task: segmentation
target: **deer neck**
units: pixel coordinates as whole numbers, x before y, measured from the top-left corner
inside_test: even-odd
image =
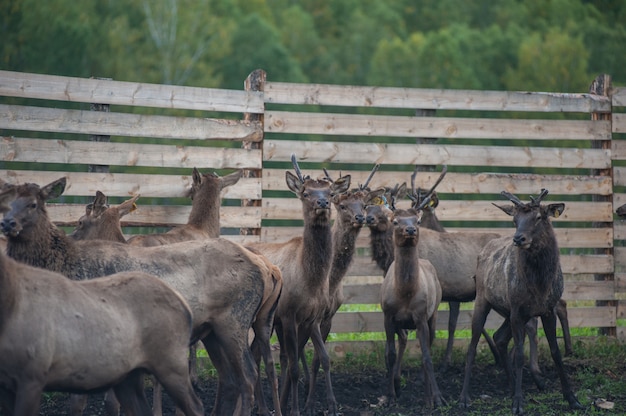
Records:
[[[372,258],[382,270],[386,273],[394,259],[394,251],[391,226],[385,231],[380,231],[370,227],[370,244],[372,252]]]
[[[543,234],[533,239],[533,244],[527,250],[517,249],[519,262],[518,267],[523,271],[522,275],[527,279],[529,287],[534,287],[544,294],[551,290],[556,291],[563,291],[562,274],[560,264],[560,258],[558,246],[556,238],[552,229],[545,229]]]
[[[46,269],[65,274],[64,272],[71,254],[75,252],[73,242],[66,236],[64,232],[50,223],[46,223],[34,228],[37,232],[23,232],[16,237],[12,237],[8,238],[7,247],[7,255],[15,260],[32,266]]]
[[[312,286],[321,286],[327,280],[331,262],[332,250],[332,246],[331,229],[329,224],[318,224],[305,224],[302,249],[302,269],[306,276],[306,281]]]
[[[220,189],[216,186],[211,186],[194,196],[192,207],[187,224],[201,230],[205,231],[212,238],[216,238],[220,236],[220,204],[221,206]]]
[[[395,278],[401,284],[406,285],[410,285],[417,280],[418,276],[419,276],[418,253],[417,245],[413,246],[395,246],[394,272]]]
[[[331,294],[340,285],[352,261],[355,252],[356,240],[362,227],[353,227],[351,223],[340,223],[337,221],[333,224],[332,233],[333,257],[329,274],[329,281]]]

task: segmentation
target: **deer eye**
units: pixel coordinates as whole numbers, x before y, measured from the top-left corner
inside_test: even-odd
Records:
[[[33,209],[37,208],[37,203],[31,203],[30,206],[31,209]]]
[[[346,210],[347,209],[345,205],[341,204],[340,207],[341,210]]]
[[[397,220],[394,219],[392,223],[394,224],[392,225],[398,225],[399,224]]]
[[[308,192],[304,191],[302,194],[302,195],[304,198],[308,198],[310,194]]]

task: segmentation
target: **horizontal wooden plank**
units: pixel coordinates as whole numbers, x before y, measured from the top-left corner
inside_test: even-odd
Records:
[[[170,144],[138,144],[130,143],[43,139],[18,138],[14,137],[2,137],[0,141],[0,160],[20,162],[33,162],[133,166],[168,167],[184,168],[205,167],[216,169],[260,169],[262,158],[260,149],[224,148],[193,146],[178,146]]]
[[[615,107],[620,107],[626,106],[626,87],[613,87],[611,96],[612,102],[612,106]]]
[[[613,232],[612,228],[554,228],[560,249],[575,248],[608,248],[613,247]],[[292,227],[264,226],[262,230],[262,240],[266,242],[279,242],[286,241],[295,236],[302,235],[303,227]],[[515,229],[511,228],[473,228],[469,227],[457,228],[446,227],[448,232],[493,232],[500,233],[504,235],[512,235]],[[364,228],[359,234],[356,244],[357,248],[370,248],[370,231]]]
[[[387,87],[345,86],[325,84],[301,84],[277,82],[267,82],[264,87],[264,99],[266,103],[279,104],[322,105],[368,107],[426,109],[505,111],[568,112],[610,112],[610,103],[608,98],[586,94],[571,94],[532,92],[484,91],[470,90],[447,90]]]
[[[265,111],[264,132],[278,133],[395,137],[417,137],[473,139],[520,139],[543,140],[553,139],[574,140],[611,140],[611,125],[610,121],[572,120],[539,120],[468,118],[382,116],[328,113]]]
[[[564,274],[608,274],[613,273],[614,267],[614,261],[613,256],[607,255],[562,255],[560,256],[562,270]],[[381,276],[382,272],[372,260],[368,257],[356,257],[347,272],[346,276]]]
[[[261,141],[263,135],[260,123],[240,120],[232,120],[133,114],[60,109],[0,104],[0,129],[86,134],[183,139],[247,141]]]
[[[626,271],[626,247],[619,246],[614,248],[615,263],[616,269],[617,270],[622,271]]]
[[[66,77],[7,71],[0,71],[0,95],[15,97],[77,102],[165,108],[244,113],[261,113],[264,109],[262,93],[245,91],[142,83],[126,82],[102,79]]]
[[[371,143],[362,142],[357,146],[351,143],[324,141],[325,142],[265,140],[263,145],[265,161],[278,161],[289,160],[292,153],[296,154],[299,161],[320,161],[328,163],[344,163],[424,165],[481,166],[550,168],[574,168],[607,169],[611,167],[611,151],[607,149],[593,149],[534,147],[451,145]]]
[[[613,169],[613,182],[614,186],[626,186],[626,167],[622,166],[614,166]],[[620,206],[617,203],[616,206]]]
[[[615,300],[615,281],[568,281],[565,282],[564,292],[562,297],[566,300]],[[345,305],[356,304],[378,304],[380,301],[380,284],[343,284],[344,302]]]
[[[613,113],[612,116],[612,132],[615,133],[626,133],[626,114],[620,113]]]
[[[130,226],[173,226],[187,223],[191,210],[191,206],[163,205],[139,205],[137,210],[124,217],[121,223],[123,227]],[[223,206],[220,210],[220,225],[224,228],[256,228],[261,226],[260,211],[259,207],[245,207]],[[49,215],[52,221],[59,226],[75,227],[79,218],[85,213],[85,205],[79,204],[48,204]]]
[[[555,175],[493,173],[487,172],[463,173],[448,172],[443,181],[437,186],[437,191],[440,195],[440,203],[444,204],[442,194],[448,193],[459,194],[497,194],[506,189],[513,190],[517,194],[536,194],[542,189],[548,189],[551,195],[610,195],[612,191],[612,178],[607,176]],[[370,184],[372,189],[384,186],[392,186],[404,182],[410,185],[410,177],[413,171],[399,172],[384,171],[384,164],[373,178]],[[287,190],[285,179],[285,169],[263,169],[263,190]],[[365,183],[371,171],[341,170],[330,168],[329,171],[332,177],[338,177],[340,173],[344,175],[351,175],[351,181],[353,185]],[[420,172],[417,176],[415,182],[416,187],[428,188],[434,184],[440,173],[436,172]],[[303,168],[303,172],[315,177],[322,172]]]
[[[626,140],[619,140],[615,139],[611,141],[612,155],[613,160],[626,160]]]
[[[496,194],[505,189],[514,189],[517,194],[535,194],[540,189],[548,189],[551,195],[578,195],[589,194],[610,195],[612,191],[612,183],[611,178],[606,176],[552,175],[495,173],[487,172],[465,173],[448,172],[444,180],[437,188],[438,194],[451,193],[457,194],[488,193]],[[370,188],[376,188],[382,186],[393,186],[398,183],[409,182],[412,171],[400,172],[379,170],[371,181]],[[275,169],[264,169],[264,190],[286,190],[285,179],[285,170]],[[330,168],[331,176],[346,175],[351,175],[353,184],[360,184],[365,182],[371,171],[360,171],[343,169],[339,170]],[[432,186],[440,173],[424,171],[419,173],[416,178],[416,186],[426,188]],[[320,172],[312,171],[302,168],[305,172],[315,176]],[[313,162],[312,158],[307,158],[307,162]]]
[[[341,312],[336,314],[333,319],[331,332],[340,333],[384,332],[383,312]],[[592,308],[568,308],[568,318],[571,328],[586,327],[614,327],[616,324],[616,307],[594,307]],[[471,328],[471,317],[474,311],[468,310],[461,310],[458,318],[457,327],[458,330]],[[501,325],[503,318],[492,310],[488,316],[485,326],[486,329],[496,329]],[[445,310],[440,310],[437,315],[437,324],[436,326],[438,330],[447,330],[447,325],[449,313]]]
[[[494,203],[507,205],[505,200],[455,201],[449,200],[437,207],[437,215],[440,220],[487,221],[512,221],[510,217],[492,204]],[[565,212],[554,222],[563,221],[590,221],[613,222],[612,204],[608,202],[573,202],[567,201],[565,205]],[[302,218],[302,210],[300,201],[296,198],[277,198],[265,197],[263,201],[263,219],[285,219],[296,220]],[[406,207],[410,206],[410,200],[398,202],[398,207]],[[559,202],[548,200],[548,202]]]
[[[149,197],[160,197],[164,198],[179,197],[186,197],[193,181],[190,170],[188,175],[131,174],[111,173],[53,172],[22,170],[0,170],[0,180],[15,184],[30,182],[38,184],[42,186],[62,177],[67,177],[67,184],[63,195],[74,196],[84,196],[93,197],[98,190],[110,197],[115,196],[129,198],[138,194],[144,198]],[[241,178],[235,185],[225,188],[221,194],[223,198],[234,199],[260,199],[262,195],[260,178]],[[137,204],[142,205],[141,197]],[[205,172],[204,168],[199,171]]]

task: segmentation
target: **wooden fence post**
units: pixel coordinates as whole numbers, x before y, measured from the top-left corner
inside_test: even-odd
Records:
[[[109,165],[88,165],[88,172],[95,173],[109,173]],[[95,111],[110,112],[110,104],[106,104],[90,103],[90,111]],[[90,141],[101,142],[110,142],[110,135],[90,135],[89,137]],[[95,79],[111,80],[111,78],[97,78]]]
[[[602,96],[610,97],[612,85],[611,76],[606,74],[601,74],[594,79],[590,86],[589,93]],[[592,140],[591,147],[595,149],[611,149],[612,145],[611,140]],[[612,120],[612,112],[606,113],[591,113],[591,120]],[[615,281],[614,269],[612,274],[597,274],[593,276],[596,281]],[[598,176],[612,176],[612,168],[606,169],[596,169],[592,170],[592,174]],[[600,328],[600,333],[611,336],[616,336],[616,327],[609,327],[607,328]],[[593,201],[604,201],[613,202],[613,194],[608,196],[593,195]],[[615,253],[613,247],[604,249],[600,248],[595,250],[597,254],[612,255]],[[613,227],[615,222],[605,223],[607,222],[594,222],[591,226],[599,228]],[[613,306],[617,308],[617,301],[596,301],[596,306]]]
[[[264,88],[266,80],[266,73],[263,69],[258,69],[249,74],[244,83],[244,89],[247,91],[264,91]],[[264,113],[244,113],[244,121],[259,121],[263,132],[264,130]],[[248,178],[262,178],[262,169],[245,169],[243,173],[243,177]],[[262,140],[258,142],[244,141],[241,146],[245,149],[261,149],[261,153],[264,145]],[[242,206],[249,206],[262,207],[262,199],[242,199]],[[261,228],[243,228],[239,230],[241,235],[261,235]],[[264,159],[261,155],[261,161]]]

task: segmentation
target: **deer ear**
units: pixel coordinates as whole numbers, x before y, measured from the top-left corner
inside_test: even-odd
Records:
[[[232,173],[221,178],[221,189],[236,184],[242,176],[243,175],[243,171],[242,170],[238,170],[238,171]]]
[[[192,171],[192,176],[193,184],[197,186],[198,186],[201,184],[202,180],[202,176],[198,169],[194,167]]]
[[[515,206],[511,205],[503,206],[493,203],[494,207],[495,206],[510,216],[513,216],[515,212]]]
[[[377,205],[381,204],[383,200],[381,197],[386,192],[386,188],[380,188],[369,192],[365,201],[366,205]]]
[[[563,213],[565,207],[565,203],[556,203],[554,204],[549,204],[547,207],[547,214],[552,217],[557,218]]]
[[[67,178],[63,177],[41,188],[41,192],[44,200],[47,201],[58,197],[64,192],[66,185],[66,179]]]
[[[333,183],[331,187],[332,187],[334,193],[338,194],[343,193],[349,190],[351,182],[351,175],[345,175],[347,176],[342,176],[335,181]]]
[[[135,196],[128,200],[121,203],[118,207],[119,216],[122,217],[136,210],[137,208],[136,201],[139,197],[141,195],[135,195]]]
[[[286,170],[286,182],[289,189],[296,194],[299,195],[302,189],[303,184],[302,183],[299,178],[290,172]]]

